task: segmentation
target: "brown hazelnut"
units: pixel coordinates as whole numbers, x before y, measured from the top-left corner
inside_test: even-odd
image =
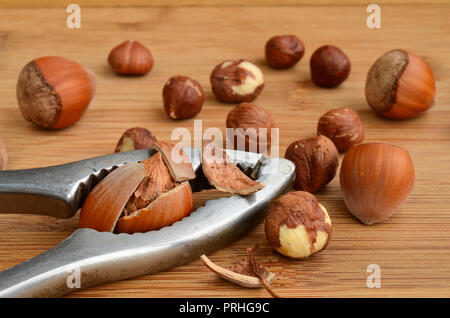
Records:
[[[129,129],[125,131],[118,142],[114,152],[123,152],[144,149],[152,148],[152,147],[157,141],[150,131],[144,128],[139,127],[135,127]]]
[[[171,119],[185,119],[194,117],[201,111],[205,98],[203,90],[201,86],[197,81],[185,76],[173,76],[165,83],[163,90],[163,97],[164,107],[167,114]]]
[[[370,107],[383,116],[392,119],[405,119],[413,117],[425,111],[434,105],[435,99],[435,82],[433,74],[428,64],[421,58],[409,52],[402,50],[393,50],[378,58],[368,72],[365,88],[366,99]]]
[[[267,63],[272,67],[276,69],[284,69],[289,68],[293,66],[298,63],[304,54],[304,46],[299,38],[293,35],[283,35],[281,36],[275,36],[270,39],[266,44],[265,49],[265,55]]]
[[[232,102],[236,103],[253,101],[261,92],[264,86],[264,79],[261,70],[251,62],[240,59],[242,60],[230,61],[224,61],[215,67],[210,76],[210,81],[212,86],[212,90],[217,99],[224,102]]]
[[[351,66],[350,61],[342,50],[332,45],[325,45],[316,50],[311,57],[310,61],[311,79],[316,85],[324,87],[335,87],[339,85],[347,79],[350,73]]]
[[[415,177],[414,167],[409,153],[404,149],[400,147],[383,143],[375,142],[356,145],[351,147],[344,157],[341,167],[340,174],[340,180],[341,188],[345,203],[350,212],[363,223],[368,225],[380,222],[390,217],[402,204],[410,194],[413,188]]]
[[[325,208],[320,204],[315,196],[307,192],[301,191],[294,191],[282,196],[277,199],[269,206],[265,221],[265,230],[266,236],[270,244],[280,253],[288,257],[297,259],[305,258],[326,248],[331,240],[332,234],[331,220]]]
[[[0,170],[5,170],[7,165],[8,158],[7,156],[7,152],[6,148],[2,139],[0,137]]]
[[[271,144],[271,129],[276,127],[276,125],[271,114],[263,108],[257,105],[249,103],[241,103],[230,111],[226,119],[227,135],[228,140],[234,144],[234,149],[256,152],[263,152],[269,148]]]
[[[108,62],[111,69],[116,73],[122,75],[143,75],[147,73],[152,69],[154,62],[153,56],[149,50],[139,42],[132,40],[128,40],[113,48],[108,57]]]
[[[338,109],[334,109],[327,112],[320,117],[317,128],[317,134],[326,136],[334,143],[340,152],[346,152],[352,145],[360,143],[364,140],[364,129],[357,112],[349,108],[340,108]]]
[[[301,140],[293,142],[286,150],[285,158],[292,161],[295,165],[296,169],[296,177],[294,181],[294,189],[306,191],[313,193],[327,185],[335,176],[339,161],[339,155],[336,147],[330,139],[321,135],[316,137]]]
[[[96,88],[96,78],[94,73],[75,62],[62,57],[52,56],[37,58],[25,65],[20,74],[18,80],[16,90],[19,107],[23,117],[27,120],[41,127],[51,129],[65,128],[73,124],[79,120],[89,105],[95,94]]]

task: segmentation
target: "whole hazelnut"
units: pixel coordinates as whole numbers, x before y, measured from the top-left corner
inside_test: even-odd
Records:
[[[320,117],[317,128],[317,134],[326,136],[334,143],[340,152],[346,152],[352,145],[360,143],[364,140],[364,129],[357,112],[349,108],[337,108],[339,109],[334,109],[327,112]]]
[[[175,119],[183,119],[192,118],[200,112],[205,99],[205,95],[201,86],[197,81],[185,76],[173,76],[165,83],[163,90],[163,99],[165,111],[170,118]]]
[[[325,136],[320,135],[316,137],[301,140],[293,142],[287,149],[285,154],[285,158],[293,162],[296,168],[296,176],[294,182],[294,189],[306,191],[313,193],[327,185],[335,176],[339,161],[339,155],[336,147],[332,141]]]
[[[266,44],[265,49],[265,55],[267,63],[272,67],[276,69],[286,69],[291,67],[298,63],[304,54],[304,46],[300,39],[293,35],[284,35],[280,36],[275,36],[270,39]]]
[[[118,142],[114,152],[123,152],[144,149],[152,148],[157,141],[150,131],[144,128],[139,127],[135,127],[126,130],[122,135]]]
[[[298,259],[305,258],[326,248],[331,240],[332,234],[332,230],[331,221],[326,209],[320,204],[315,196],[307,192],[301,191],[294,191],[282,196],[277,199],[269,206],[265,222],[265,230],[266,236],[270,244],[280,253],[288,257]]]
[[[375,142],[377,143],[366,143],[353,146],[345,155],[341,166],[340,175],[340,180],[341,188],[346,206],[352,214],[362,222],[368,225],[380,222],[390,217],[408,197],[413,188],[415,176],[414,167],[409,154],[406,150],[400,147],[383,143]]]
[[[224,61],[215,67],[210,76],[210,81],[212,86],[212,90],[217,99],[224,102],[232,102],[236,103],[253,101],[262,92],[264,85],[264,79],[261,70],[254,64],[243,59],[235,61]]]
[[[350,61],[342,50],[332,45],[325,45],[316,50],[311,57],[310,61],[311,79],[316,85],[329,88],[338,86],[347,79],[350,73],[351,66]]]
[[[366,99],[370,107],[383,116],[392,119],[405,119],[413,117],[425,111],[434,105],[435,97],[435,82],[433,74],[428,64],[421,58],[409,52],[402,50],[393,50],[383,55],[373,64],[368,73],[365,88]]]
[[[26,64],[19,75],[16,90],[19,107],[22,114],[25,119],[41,127],[51,129],[64,128],[73,124],[79,120],[89,105],[95,94],[96,86],[96,79],[94,73],[75,62],[61,57],[51,56],[36,59]]]
[[[128,40],[113,48],[108,57],[108,62],[111,69],[116,73],[122,75],[143,75],[147,73],[152,69],[154,62],[152,54],[145,46],[138,42],[133,40]]]
[[[6,148],[2,139],[0,137],[0,170],[5,170],[7,165],[8,158],[7,156],[7,152]]]
[[[228,142],[233,142],[234,149],[262,153],[270,147],[271,143],[271,132],[272,128],[276,128],[276,125],[271,114],[263,108],[257,105],[249,103],[241,103],[230,111],[226,119],[227,135]]]

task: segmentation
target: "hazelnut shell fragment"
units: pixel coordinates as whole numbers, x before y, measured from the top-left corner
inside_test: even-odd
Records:
[[[314,195],[304,191],[295,191],[282,196],[277,199],[269,206],[265,222],[265,232],[268,240],[275,250],[284,255],[291,258],[305,258],[326,248],[331,240],[332,232],[331,221],[325,208],[319,203]]]
[[[335,145],[330,139],[321,135],[316,137],[296,141],[289,145],[285,154],[285,158],[293,162],[296,167],[294,185],[295,189],[306,191],[313,193],[319,190],[329,183],[335,177],[339,161],[339,154]]]
[[[329,88],[338,86],[347,79],[350,73],[351,66],[350,61],[342,50],[332,45],[326,45],[317,49],[310,58],[310,63],[311,79],[316,85]]]
[[[126,130],[123,134],[118,142],[114,152],[123,152],[144,149],[152,148],[152,147],[157,140],[150,131],[145,128],[139,127],[134,127]]]
[[[376,60],[370,69],[367,76],[365,88],[366,99],[370,107],[383,116],[392,119],[405,119],[414,117],[432,107],[435,101],[435,82],[433,74],[428,64],[421,58],[409,52],[402,50],[393,50],[386,53]]]
[[[304,46],[301,40],[297,37],[293,35],[282,35],[273,37],[266,43],[265,50],[265,57],[267,62],[272,68],[279,69],[286,69],[291,67],[298,63],[304,54]]]
[[[364,128],[358,115],[355,111],[349,108],[337,108],[339,109],[334,109],[327,112],[320,117],[317,128],[317,134],[326,136],[334,143],[340,152],[346,152],[352,145],[360,143],[364,140]]]
[[[185,76],[173,76],[165,83],[163,90],[163,98],[164,108],[168,116],[172,119],[186,119],[194,117],[201,111],[205,98],[203,90],[201,86],[197,81]]]
[[[137,41],[132,40],[128,40],[113,48],[108,57],[108,62],[111,69],[116,73],[122,75],[143,75],[147,73],[152,69],[154,62],[151,52],[143,45]]]
[[[203,140],[202,163],[202,170],[209,183],[217,189],[221,191],[234,194],[247,195],[258,191],[264,187],[263,183],[254,181],[248,177],[233,163],[231,161],[225,151],[216,147],[213,141],[209,140]]]
[[[24,118],[43,128],[55,129],[68,127],[78,121],[86,110],[95,94],[96,86],[96,78],[94,73],[75,62],[62,57],[52,56],[47,56],[36,59],[26,64],[19,75],[16,90],[19,107]]]
[[[406,150],[400,147],[383,143],[374,142],[356,145],[350,148],[344,157],[341,167],[340,174],[340,180],[341,188],[345,203],[350,212],[363,223],[368,225],[380,222],[390,217],[409,196],[413,188],[415,176],[414,167],[409,154]]]
[[[264,85],[264,79],[261,70],[254,64],[248,61],[241,59],[242,60],[230,61],[224,61],[215,67],[210,76],[210,80],[213,93],[219,101],[235,103],[250,102],[254,100],[262,92]]]
[[[154,144],[153,148],[161,154],[164,161],[169,170],[172,177],[175,181],[180,182],[190,180],[195,178],[196,176],[191,163],[189,156],[180,149],[174,145],[161,141]]]
[[[226,120],[226,127],[232,129],[233,134],[231,135],[231,131],[227,130],[227,138],[231,138],[235,149],[246,151],[257,152],[263,153],[271,146],[271,129],[277,127],[272,116],[267,110],[257,105],[249,103],[241,103],[230,111]]]

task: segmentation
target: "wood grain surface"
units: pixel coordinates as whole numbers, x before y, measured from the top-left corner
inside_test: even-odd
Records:
[[[133,126],[147,127],[161,140],[169,141],[173,128],[185,127],[193,131],[193,120],[173,121],[168,119],[162,108],[161,91],[166,80],[177,73],[190,76],[202,83],[207,96],[203,111],[195,118],[203,121],[203,128],[216,127],[224,130],[226,115],[233,106],[217,102],[210,91],[209,74],[215,65],[225,59],[246,58],[258,64],[264,72],[266,83],[265,89],[256,102],[271,111],[280,129],[280,156],[294,140],[315,135],[317,119],[328,109],[346,106],[357,110],[366,128],[366,141],[383,141],[405,147],[411,154],[416,170],[416,185],[408,201],[387,222],[367,227],[352,217],[346,209],[340,192],[338,176],[316,196],[328,210],[334,225],[334,237],[326,250],[304,261],[293,261],[274,253],[268,244],[261,224],[244,238],[209,256],[218,264],[227,266],[243,257],[247,248],[259,242],[261,247],[257,259],[278,276],[271,286],[283,297],[450,297],[450,78],[450,56],[448,52],[450,6],[436,6],[382,6],[382,29],[367,29],[365,6],[329,7],[283,7],[147,8],[82,8],[82,29],[68,29],[65,22],[67,15],[64,9],[0,9],[0,133],[9,152],[9,170],[53,165],[111,153],[123,131]],[[86,114],[76,125],[64,130],[48,131],[37,128],[21,117],[15,97],[16,80],[21,69],[29,60],[46,55],[60,55],[77,61],[94,71],[98,78],[97,94]],[[437,103],[429,112],[415,119],[400,122],[384,119],[374,114],[366,104],[364,93],[365,77],[370,66],[382,53],[395,48],[407,49],[423,57],[432,67],[437,82]],[[266,290],[240,288],[215,276],[198,261],[161,273],[103,285],[72,293],[71,297],[268,297]],[[26,215],[0,215],[0,270],[6,269],[50,249],[77,229],[78,216],[68,220]],[[320,89],[311,83],[309,73],[309,57],[315,49],[324,44],[335,44],[346,52],[352,63],[351,75],[343,85],[335,89]],[[150,48],[155,58],[155,68],[145,77],[118,77],[111,72],[106,61],[110,49],[120,42],[130,38],[139,40]],[[265,41],[274,34],[296,33],[304,42],[307,52],[295,69],[276,71],[266,66],[263,57]],[[378,264],[381,268],[381,289],[366,288],[368,264]]]

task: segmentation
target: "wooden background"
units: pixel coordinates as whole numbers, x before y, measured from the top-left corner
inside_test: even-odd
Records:
[[[327,250],[304,261],[293,261],[273,253],[265,238],[262,223],[245,238],[210,256],[213,261],[225,267],[244,256],[246,248],[261,243],[259,260],[278,275],[272,286],[282,297],[419,297],[450,296],[450,107],[450,56],[448,51],[450,6],[382,6],[382,29],[370,30],[366,27],[366,6],[240,7],[182,8],[82,8],[82,29],[67,29],[65,8],[0,8],[0,133],[9,151],[9,170],[53,165],[111,153],[122,131],[133,126],[147,127],[161,140],[170,140],[171,131],[178,126],[193,130],[193,120],[173,121],[168,119],[162,108],[161,91],[164,83],[172,75],[181,74],[193,77],[203,85],[207,95],[203,110],[196,118],[203,120],[203,128],[216,127],[224,129],[226,115],[233,106],[217,102],[210,92],[209,75],[215,65],[225,59],[247,58],[258,64],[264,72],[267,87],[255,102],[271,111],[280,129],[280,155],[293,140],[315,135],[316,124],[320,115],[329,109],[346,106],[357,110],[366,128],[366,141],[383,141],[403,146],[411,153],[416,169],[416,182],[412,195],[390,220],[373,226],[364,226],[348,214],[340,193],[338,176],[317,196],[332,218],[335,234]],[[35,127],[20,116],[15,96],[15,85],[20,70],[29,60],[46,55],[60,55],[77,61],[94,71],[98,77],[97,95],[81,121],[66,130],[46,131]],[[433,69],[437,84],[437,102],[434,108],[416,119],[400,122],[379,118],[368,108],[364,96],[364,82],[369,67],[382,53],[395,48],[407,49],[426,59]],[[268,297],[267,291],[240,288],[218,278],[197,260],[190,264],[162,273],[104,285],[73,293],[72,297]],[[0,271],[8,268],[56,245],[77,228],[78,216],[68,221],[39,216],[0,215]],[[313,50],[324,44],[335,44],[346,52],[352,63],[351,75],[343,85],[335,89],[316,88],[310,81],[308,62]],[[150,48],[155,58],[155,68],[145,77],[119,78],[109,70],[106,59],[111,48],[122,41],[130,38],[139,40]],[[297,34],[305,43],[306,53],[301,62],[292,70],[276,71],[268,68],[263,59],[264,43],[270,36],[287,33]],[[366,288],[368,264],[378,264],[382,271],[381,289]]]

